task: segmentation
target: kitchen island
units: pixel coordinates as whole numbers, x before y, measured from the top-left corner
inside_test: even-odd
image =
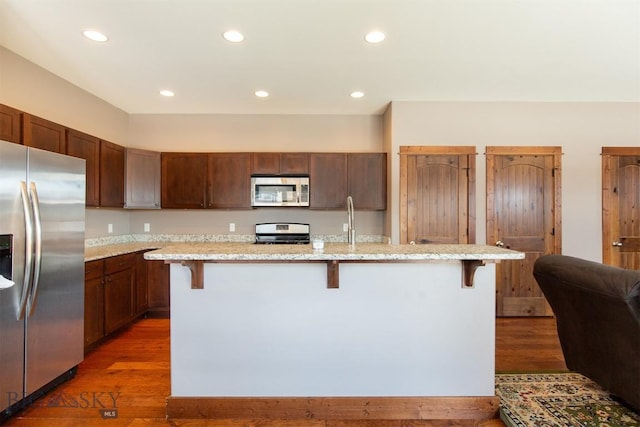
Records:
[[[144,258],[171,262],[171,394],[167,406],[168,417],[183,418],[454,419],[481,419],[495,417],[499,403],[494,393],[495,313],[495,262],[524,258],[524,254],[491,246],[473,245],[442,245],[326,244],[323,250],[315,250],[309,245],[264,245],[212,243],[171,245],[146,253]]]

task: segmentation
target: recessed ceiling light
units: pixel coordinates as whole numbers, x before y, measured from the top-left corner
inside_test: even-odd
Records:
[[[169,90],[161,90],[160,93],[163,96],[168,97],[172,97],[176,94],[173,91]]]
[[[379,31],[371,31],[365,35],[365,40],[370,43],[378,43],[382,42],[385,38],[385,34],[383,32]]]
[[[227,31],[222,34],[225,39],[230,42],[237,43],[244,41],[244,35],[241,33],[235,30],[231,30]]]
[[[265,98],[269,96],[269,93],[267,91],[261,90],[259,90],[254,93],[256,97],[263,98]]]
[[[104,42],[108,40],[108,37],[102,33],[98,31],[94,30],[86,30],[82,32],[84,36],[94,41],[99,42]]]
[[[353,98],[362,98],[364,95],[364,93],[360,91],[355,91],[350,94],[350,96]]]

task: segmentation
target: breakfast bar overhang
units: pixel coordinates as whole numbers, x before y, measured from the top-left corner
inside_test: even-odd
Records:
[[[374,419],[483,419],[495,417],[499,406],[494,390],[495,358],[495,262],[522,259],[525,254],[492,246],[474,245],[440,245],[328,244],[320,252],[307,245],[263,245],[216,243],[171,245],[145,254],[145,258],[171,263],[171,394],[166,405],[168,418]]]

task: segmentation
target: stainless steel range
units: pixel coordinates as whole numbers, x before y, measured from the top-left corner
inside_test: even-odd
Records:
[[[306,244],[310,243],[310,229],[309,224],[297,223],[261,223],[255,225],[255,244]]]

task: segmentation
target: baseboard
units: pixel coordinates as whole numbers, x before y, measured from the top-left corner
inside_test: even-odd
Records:
[[[240,397],[236,398],[216,397],[168,397],[167,402],[167,417],[177,419],[215,419],[256,418],[289,420],[300,419],[353,420],[442,420],[446,419],[473,420],[495,419],[499,416],[499,400],[496,396],[480,397],[305,397]]]

